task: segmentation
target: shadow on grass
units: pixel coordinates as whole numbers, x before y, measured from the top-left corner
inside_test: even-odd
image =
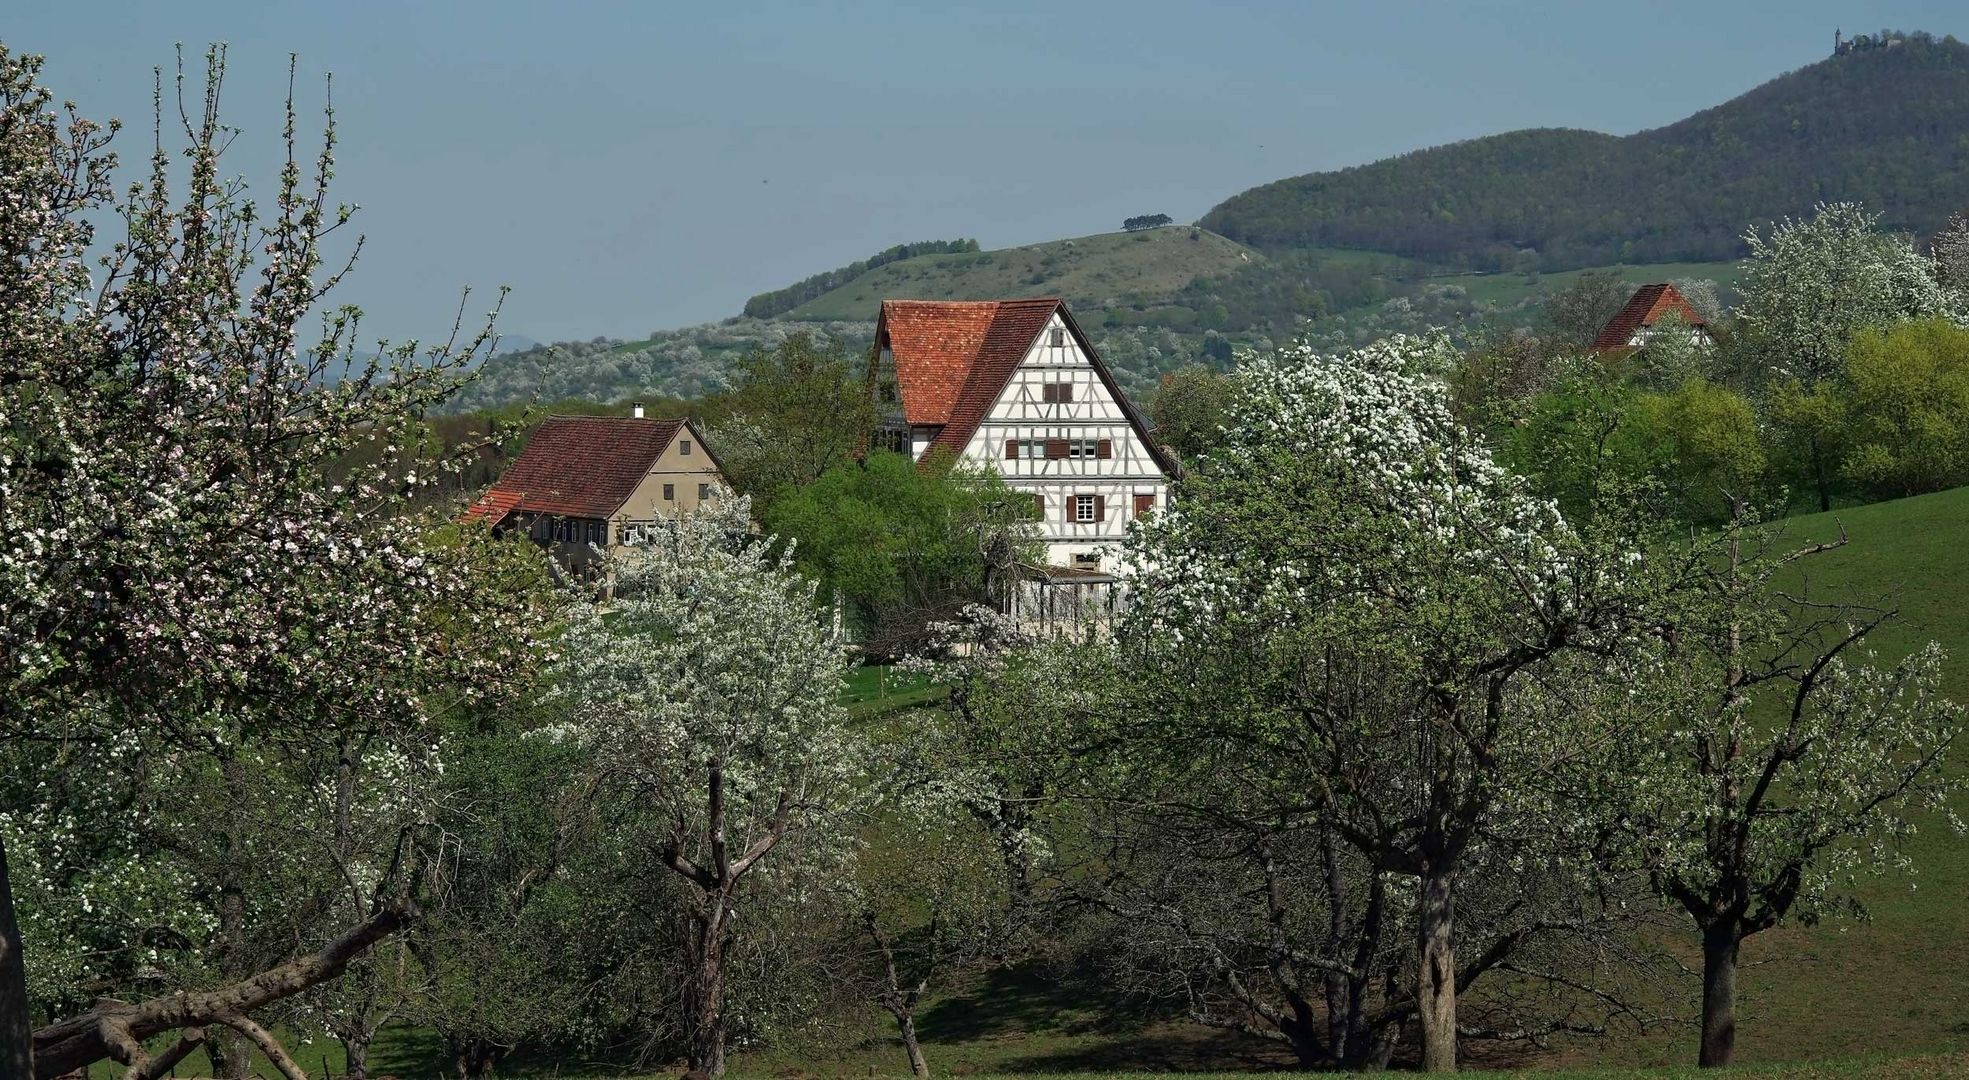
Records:
[[[1193,1025],[1133,998],[1102,991],[1086,978],[1061,977],[1037,966],[1020,966],[990,971],[960,992],[939,1000],[919,1017],[919,1029],[927,1042],[945,1045],[984,1041],[1028,1043],[994,1062],[995,1071],[1043,1073],[1094,1071],[1237,1071],[1288,1068],[1294,1064],[1290,1054],[1266,1040]]]

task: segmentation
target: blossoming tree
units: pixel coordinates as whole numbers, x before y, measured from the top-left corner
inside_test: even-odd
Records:
[[[792,570],[790,551],[774,554],[768,541],[749,535],[749,499],[727,497],[671,526],[652,527],[614,566],[615,599],[578,605],[571,611],[554,678],[568,715],[558,734],[590,747],[604,787],[637,808],[617,822],[622,844],[645,848],[693,897],[684,1016],[690,1066],[715,1077],[723,1072],[729,1025],[725,1004],[728,964],[744,902],[799,864],[843,858],[846,833],[836,822],[858,761],[840,700],[846,668],[845,652],[809,582]]]
[[[1607,806],[1628,831],[1659,894],[1693,920],[1702,941],[1700,1065],[1729,1065],[1736,1034],[1736,974],[1742,941],[1787,922],[1863,910],[1848,888],[1860,876],[1913,869],[1900,844],[1914,832],[1916,814],[1934,814],[1960,831],[1949,802],[1962,781],[1943,772],[1944,758],[1962,732],[1960,709],[1937,693],[1942,655],[1933,643],[1892,664],[1870,655],[1867,642],[1891,614],[1808,596],[1792,583],[1793,564],[1844,545],[1847,538],[1786,550],[1778,533],[1752,529],[1739,503],[1738,518],[1720,534],[1691,546],[1678,605],[1665,616],[1664,651],[1633,701],[1650,718],[1617,767],[1640,781],[1624,788],[1632,800]]]
[[[303,330],[353,261],[326,263],[330,238],[353,212],[328,200],[334,124],[310,170],[297,157],[291,96],[286,134],[289,155],[268,208],[219,171],[229,131],[218,119],[223,50],[209,52],[202,102],[177,79],[182,155],[169,149],[161,84],[155,145],[144,180],[115,195],[109,129],[53,107],[36,58],[0,50],[0,429],[0,736],[9,744],[0,837],[0,898],[12,895],[4,855],[21,853],[28,925],[49,928],[51,961],[63,932],[116,934],[93,899],[131,900],[206,963],[162,972],[173,994],[129,1002],[112,1000],[43,1028],[28,1039],[27,971],[41,962],[0,902],[0,1074],[56,1076],[106,1056],[154,1078],[218,1032],[254,1041],[286,1072],[299,1071],[251,1013],[340,974],[365,950],[416,915],[412,847],[400,829],[378,848],[367,825],[337,829],[334,816],[382,807],[399,823],[416,819],[417,775],[435,755],[426,721],[433,713],[499,694],[530,664],[533,598],[486,565],[507,549],[419,518],[415,498],[442,464],[419,459],[420,417],[458,386],[490,332],[359,358],[355,309],[331,309],[316,337]],[[166,842],[193,838],[198,782],[245,818],[319,822],[314,855],[344,880],[311,888],[311,907],[286,908],[285,959],[240,946],[285,841],[264,829],[211,830],[225,842],[199,850]],[[151,942],[113,941],[109,986],[155,985]],[[182,1038],[155,1055],[147,1040],[175,1029]],[[124,225],[113,246],[96,240],[102,221]]]
[[[1239,373],[1222,445],[1202,458],[1175,507],[1146,526],[1131,546],[1139,597],[1123,633],[1123,664],[1147,677],[1156,693],[1139,713],[1170,725],[1165,739],[1181,768],[1245,777],[1234,802],[1270,808],[1253,814],[1253,835],[1278,852],[1318,852],[1320,833],[1350,849],[1372,876],[1387,875],[1412,896],[1413,962],[1409,993],[1386,998],[1385,1017],[1362,1019],[1359,999],[1377,973],[1352,954],[1281,953],[1307,970],[1311,990],[1327,972],[1351,981],[1355,1002],[1338,1006],[1336,1040],[1408,1014],[1419,1020],[1426,1068],[1454,1069],[1458,1034],[1527,1035],[1537,1028],[1488,1031],[1459,1020],[1458,998],[1478,977],[1518,959],[1531,941],[1597,926],[1600,912],[1564,906],[1594,890],[1554,888],[1560,907],[1505,903],[1481,936],[1459,918],[1459,895],[1475,866],[1536,852],[1558,871],[1585,881],[1595,868],[1556,842],[1580,816],[1556,778],[1591,775],[1594,757],[1616,736],[1590,694],[1621,678],[1628,637],[1645,592],[1638,560],[1617,532],[1582,534],[1500,468],[1451,415],[1439,375],[1453,355],[1440,340],[1397,338],[1342,355],[1320,356],[1301,346],[1251,360]],[[1310,1017],[1286,1008],[1275,1027],[1314,1046]],[[1350,901],[1355,912],[1374,889],[1368,881]],[[1297,836],[1277,825],[1298,820]]]

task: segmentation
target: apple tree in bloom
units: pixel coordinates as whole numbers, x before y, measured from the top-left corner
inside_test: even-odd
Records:
[[[1788,546],[1778,531],[1755,528],[1741,510],[1727,529],[1690,547],[1675,604],[1667,609],[1659,660],[1643,670],[1631,705],[1645,716],[1649,737],[1632,742],[1617,767],[1638,779],[1623,789],[1631,801],[1608,806],[1631,836],[1657,892],[1696,925],[1702,957],[1701,1066],[1729,1065],[1736,1035],[1736,975],[1742,941],[1783,924],[1865,912],[1850,889],[1859,878],[1914,869],[1901,847],[1924,815],[1961,830],[1949,801],[1962,782],[1944,772],[1945,757],[1962,732],[1962,711],[1938,692],[1943,655],[1933,642],[1892,663],[1872,654],[1869,641],[1891,614],[1810,596],[1798,588],[1799,564],[1846,545],[1845,535],[1820,545]]]
[[[1938,278],[1934,260],[1918,251],[1910,237],[1879,231],[1878,216],[1856,203],[1821,203],[1810,218],[1778,222],[1766,233],[1753,228],[1743,236],[1750,253],[1745,263],[1732,345],[1748,375],[1757,381],[1796,381],[1809,388],[1843,373],[1845,348],[1857,330],[1939,315],[1962,316],[1958,303]]]
[[[815,868],[845,859],[847,834],[838,817],[851,797],[863,755],[848,732],[841,702],[847,656],[812,583],[792,570],[792,555],[749,533],[749,499],[730,496],[671,525],[652,526],[613,566],[614,598],[571,610],[552,679],[565,720],[551,731],[590,749],[601,788],[620,808],[613,827],[621,845],[647,853],[654,872],[673,876],[690,898],[683,1018],[691,1068],[721,1075],[732,1025],[726,1002],[729,966],[768,896],[797,897]]]
[[[1117,648],[1144,692],[1127,745],[1164,748],[1136,762],[1140,790],[1225,792],[1145,806],[1170,822],[1165,841],[1183,841],[1175,818],[1214,828],[1248,858],[1237,872],[1255,906],[1242,942],[1183,931],[1216,989],[1309,1061],[1371,1064],[1410,1017],[1418,1022],[1425,1068],[1454,1068],[1458,1036],[1534,1037],[1597,1025],[1569,1007],[1532,1019],[1459,1010],[1459,998],[1489,972],[1512,971],[1557,987],[1579,983],[1578,966],[1598,963],[1613,890],[1583,839],[1597,757],[1619,738],[1617,712],[1595,706],[1598,693],[1625,680],[1648,574],[1613,515],[1577,531],[1504,470],[1452,416],[1440,375],[1454,359],[1444,341],[1398,337],[1351,352],[1323,356],[1302,345],[1255,358],[1237,373],[1222,442],[1199,460],[1170,511],[1147,523],[1130,543],[1136,599]],[[1167,846],[1145,854],[1145,874],[1166,874]],[[1293,938],[1286,930],[1331,923],[1324,942]]]
[[[359,312],[327,301],[361,245],[329,258],[354,208],[330,202],[334,123],[311,163],[299,155],[289,98],[286,160],[269,203],[256,203],[220,166],[231,131],[218,118],[223,51],[209,52],[202,97],[179,72],[174,103],[161,77],[155,140],[135,183],[115,191],[109,128],[52,105],[37,58],[0,49],[0,427],[0,846],[0,927],[0,1074],[54,1076],[111,1056],[140,1076],[158,1076],[207,1041],[225,1072],[243,1072],[247,1039],[290,1074],[298,1069],[252,1014],[344,973],[369,947],[416,917],[416,824],[437,750],[431,718],[501,698],[532,665],[538,574],[517,549],[447,524],[418,498],[447,466],[420,451],[421,417],[457,389],[490,331],[359,355]],[[34,1032],[29,1070],[29,979],[44,1015],[78,1008],[88,995],[107,999]],[[182,1037],[158,1051],[151,1039],[175,1030]]]

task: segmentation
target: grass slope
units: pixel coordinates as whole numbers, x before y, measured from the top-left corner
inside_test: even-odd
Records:
[[[873,320],[884,298],[935,299],[982,299],[1061,295],[1079,310],[1148,305],[1168,298],[1197,278],[1228,275],[1260,256],[1209,231],[1173,227],[1132,233],[1109,233],[976,253],[919,256],[881,266],[790,311],[783,318],[798,320]]]

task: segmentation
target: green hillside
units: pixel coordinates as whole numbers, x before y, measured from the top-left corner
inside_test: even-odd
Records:
[[[1571,268],[1622,262],[1710,261],[1737,257],[1745,224],[1804,213],[1820,200],[1860,200],[1881,213],[1891,226],[1929,233],[1969,200],[1969,46],[1953,39],[1898,34],[1781,76],[1737,98],[1665,127],[1621,137],[1586,131],[1545,129],[1517,131],[1419,151],[1354,168],[1288,178],[1246,191],[1213,208],[1200,222],[1205,227],[1261,249],[1325,246],[1365,248],[1476,269]]]
[[[1228,275],[1260,258],[1254,252],[1205,230],[1176,227],[1128,233],[1109,233],[990,251],[919,256],[882,265],[786,313],[783,318],[813,321],[874,320],[882,298],[975,299],[1062,295],[1078,310],[1152,306],[1168,299],[1199,278]]]

